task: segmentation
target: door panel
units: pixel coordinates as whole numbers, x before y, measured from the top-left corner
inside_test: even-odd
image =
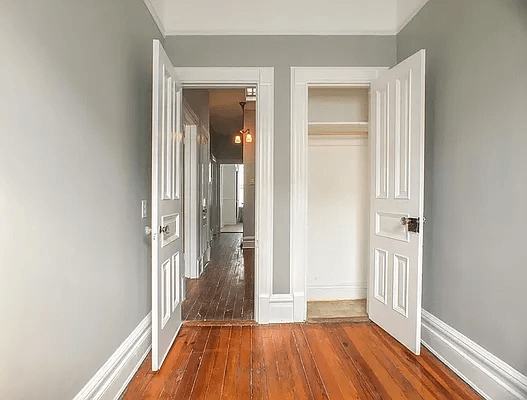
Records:
[[[368,312],[371,319],[415,353],[419,355],[421,331],[421,306],[424,182],[424,137],[425,51],[422,50],[389,71],[371,84],[371,152],[372,156],[371,177],[371,199],[370,252],[371,262],[368,298]],[[407,218],[420,218],[418,233],[410,232]]]
[[[152,136],[152,369],[155,371],[159,369],[175,338],[182,323],[181,312],[181,288],[184,268],[183,263],[183,227],[181,191],[183,172],[181,149],[183,138],[181,116],[182,101],[181,91],[171,63],[158,40],[153,41],[153,93]]]

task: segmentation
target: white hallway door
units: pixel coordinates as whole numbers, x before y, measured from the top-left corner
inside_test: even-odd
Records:
[[[210,150],[209,148],[210,144],[209,137],[203,136],[201,140],[200,147],[200,203],[201,208],[200,231],[200,263],[202,270],[210,260],[210,232],[209,223],[210,201]]]
[[[371,319],[416,354],[420,353],[421,321],[422,266],[424,183],[424,152],[425,53],[423,49],[388,71],[381,77],[371,83],[371,138],[370,223],[370,276],[368,292],[368,312]]]
[[[222,164],[220,167],[221,180],[220,181],[220,191],[221,195],[220,202],[221,224],[222,227],[228,225],[236,225],[236,166],[233,164]]]
[[[181,307],[182,295],[182,281],[184,277],[183,238],[183,206],[182,195],[183,171],[182,148],[183,144],[182,121],[182,91],[175,74],[174,68],[159,41],[154,39],[153,46],[153,103],[152,126],[152,371],[159,370],[173,342],[182,323]]]

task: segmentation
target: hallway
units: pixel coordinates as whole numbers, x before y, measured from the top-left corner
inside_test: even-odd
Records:
[[[231,321],[254,320],[253,276],[254,272],[254,249],[241,249],[242,233],[222,233],[214,237],[211,249],[211,261],[199,279],[186,279],[186,298],[183,304],[183,319],[187,321]]]

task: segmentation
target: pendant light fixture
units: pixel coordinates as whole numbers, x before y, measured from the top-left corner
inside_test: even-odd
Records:
[[[243,125],[242,129],[238,131],[234,138],[234,144],[238,144],[242,143],[244,136],[247,143],[251,143],[253,139],[249,129],[245,129],[245,108],[246,102],[241,102],[239,103],[242,109],[243,113]]]

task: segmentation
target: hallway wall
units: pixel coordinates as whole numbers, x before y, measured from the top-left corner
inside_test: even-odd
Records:
[[[72,400],[151,310],[150,238],[144,235],[144,228],[151,220],[141,218],[141,200],[147,199],[150,205],[152,39],[161,36],[142,0],[85,1],[81,0],[2,1],[0,16],[0,246],[0,395],[3,399]]]
[[[525,286],[527,279],[524,256],[527,194],[527,169],[525,165],[527,114],[527,2],[522,0],[463,0],[431,0],[397,37],[398,57],[400,61],[423,47],[427,52],[427,83],[425,212],[426,216],[423,275],[423,308],[430,312],[521,372],[527,375],[527,330]]]
[[[396,36],[244,36],[170,36],[165,39],[165,48],[175,66],[187,67],[226,66],[271,66],[275,68],[275,92],[274,185],[274,254],[273,293],[290,293],[290,238],[289,231],[290,183],[289,179],[290,161],[290,66],[392,66],[396,64]]]

